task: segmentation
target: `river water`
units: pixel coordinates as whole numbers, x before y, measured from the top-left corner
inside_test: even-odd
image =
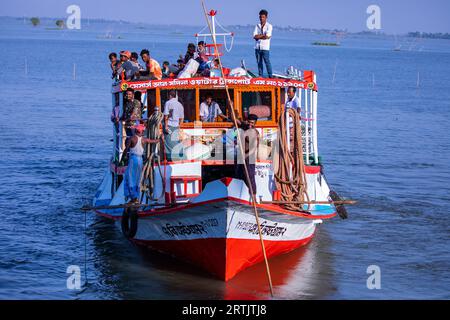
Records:
[[[241,273],[229,283],[223,283],[190,266],[168,257],[141,249],[129,243],[112,223],[89,213],[86,218],[79,208],[91,200],[106,168],[111,150],[111,127],[109,116],[111,108],[110,73],[107,56],[110,51],[149,49],[156,59],[175,61],[200,28],[177,26],[168,27],[100,21],[83,22],[81,31],[52,30],[54,22],[44,20],[41,26],[34,28],[20,19],[0,18],[0,53],[4,60],[0,74],[0,128],[3,135],[0,184],[0,205],[2,220],[0,230],[0,299],[268,299],[264,265],[259,264]],[[274,69],[280,71],[291,65],[316,71],[319,85],[319,148],[330,184],[341,194],[359,201],[357,206],[349,207],[349,220],[334,219],[323,224],[310,244],[289,254],[270,260],[276,299],[353,299],[450,298],[450,186],[450,41],[348,35],[339,47],[321,47],[310,45],[314,41],[334,41],[333,37],[321,34],[275,30],[271,52]],[[232,51],[224,57],[225,66],[235,67],[245,58],[248,68],[256,69],[249,28],[233,28],[237,35]],[[66,285],[69,265],[78,265],[82,273],[83,285],[81,290],[69,290]],[[381,289],[368,290],[366,283],[368,276],[367,267],[377,265],[381,271]],[[399,42],[402,46],[402,51],[393,51]]]

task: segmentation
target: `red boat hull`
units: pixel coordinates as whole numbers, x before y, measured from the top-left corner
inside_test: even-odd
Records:
[[[132,240],[137,244],[145,246],[155,250],[173,255],[180,259],[200,267],[204,270],[216,276],[223,281],[228,281],[241,271],[264,260],[261,246],[261,242],[257,240],[225,238],[211,238],[209,239],[179,240],[152,241],[140,240]],[[300,240],[290,241],[281,241],[263,240],[268,258],[289,252],[308,243],[312,239],[313,235],[309,237]]]

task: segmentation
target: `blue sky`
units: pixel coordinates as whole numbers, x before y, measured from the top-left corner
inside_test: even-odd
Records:
[[[365,10],[370,4],[375,4],[381,7],[381,23],[382,31],[389,33],[403,33],[409,31],[440,32],[450,32],[450,20],[447,16],[450,12],[450,0],[309,0],[210,0],[206,0],[207,8],[215,8],[220,10],[219,21],[223,24],[252,24],[256,22],[259,9],[264,8],[269,11],[269,19],[272,24],[285,26],[289,25],[310,28],[330,28],[347,29],[351,31],[359,31],[366,30],[366,22],[368,15]],[[13,0],[2,3],[0,10],[0,16],[15,16],[66,17],[66,7],[71,4],[77,4],[81,7],[82,18],[97,18],[143,22],[155,24],[171,24],[204,25],[200,0],[135,0],[127,1],[105,0]]]

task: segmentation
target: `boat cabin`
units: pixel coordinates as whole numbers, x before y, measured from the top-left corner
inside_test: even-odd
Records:
[[[258,152],[257,165],[268,168],[272,162],[272,149],[277,136],[279,120],[284,111],[288,87],[294,87],[301,106],[301,118],[304,143],[304,156],[306,165],[317,165],[319,161],[317,149],[317,126],[315,121],[317,113],[317,88],[314,71],[305,71],[301,79],[283,78],[257,78],[241,77],[170,79],[139,81],[116,81],[112,87],[113,107],[118,105],[121,115],[123,114],[124,98],[127,89],[132,88],[135,92],[135,97],[139,97],[143,107],[142,119],[148,119],[155,112],[163,112],[165,103],[169,100],[169,92],[175,89],[178,101],[184,106],[184,121],[180,127],[180,133],[184,158],[168,161],[161,152],[160,165],[166,170],[171,170],[172,180],[168,179],[168,184],[172,186],[177,178],[176,167],[188,163],[200,163],[200,167],[194,170],[200,181],[195,192],[191,192],[190,195],[199,195],[202,182],[204,186],[208,181],[232,175],[235,170],[237,148],[236,133],[230,112],[230,108],[224,81],[226,81],[233,107],[237,118],[244,121],[251,113],[259,116],[256,125],[260,138]],[[124,123],[121,121],[115,132],[114,155],[111,162],[111,170],[116,181],[114,189],[117,189],[120,184],[125,167],[125,163],[121,161],[126,139]],[[214,122],[201,121],[200,109],[207,96],[211,96],[213,101],[218,104],[223,114],[229,121],[217,117]],[[180,176],[185,176],[189,168],[182,168]],[[188,183],[181,178],[180,182],[182,186]],[[190,174],[186,179],[191,178]]]

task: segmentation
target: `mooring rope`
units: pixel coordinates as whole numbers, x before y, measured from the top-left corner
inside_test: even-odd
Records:
[[[281,192],[281,202],[288,202],[282,205],[287,209],[297,211],[303,211],[303,205],[289,202],[309,202],[310,200],[307,191],[307,184],[303,154],[303,144],[301,127],[300,114],[295,110],[290,108],[280,115],[278,133],[279,137],[278,168],[276,168],[275,177],[276,188]],[[292,123],[294,131],[292,144],[289,149],[288,139],[290,139],[287,133],[288,126],[291,125],[287,121],[288,117],[292,118]]]
[[[162,179],[163,179],[163,176],[160,165],[160,154],[161,150],[164,146],[161,147],[161,143],[158,144],[160,145],[150,144],[147,145],[145,163],[142,172],[140,184],[142,193],[141,194],[141,204],[145,193],[147,202],[154,197],[154,171],[153,171],[155,162],[157,163],[159,172]],[[147,120],[147,139],[160,139],[161,135],[160,127],[163,117],[163,115],[159,110],[154,112]],[[162,193],[159,198],[163,196],[164,192],[164,187]],[[165,184],[163,181],[163,185]]]

